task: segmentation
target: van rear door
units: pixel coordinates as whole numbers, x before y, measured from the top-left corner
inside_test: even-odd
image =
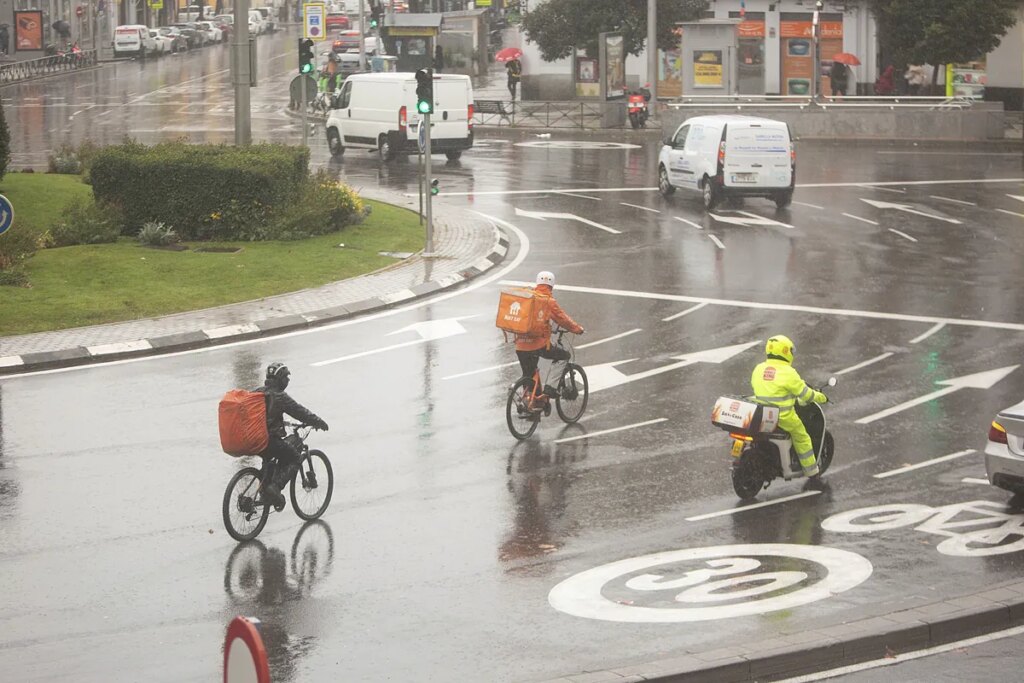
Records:
[[[791,153],[792,145],[786,124],[779,122],[745,122],[729,121],[725,142],[724,185],[738,188],[789,187],[792,181]]]
[[[460,139],[466,139],[469,134],[469,106],[472,101],[470,81],[467,77],[442,76],[434,79],[434,112],[431,117],[432,125],[431,134],[433,138]]]

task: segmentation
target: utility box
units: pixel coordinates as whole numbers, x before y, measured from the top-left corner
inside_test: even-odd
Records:
[[[683,22],[678,24],[682,30],[681,46],[683,73],[683,95],[697,96],[706,95],[732,95],[738,93],[737,57],[739,20],[706,20],[698,22]]]

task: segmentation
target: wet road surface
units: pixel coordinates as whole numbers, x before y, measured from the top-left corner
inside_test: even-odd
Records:
[[[1024,310],[1020,265],[1024,256],[1024,189],[1017,157],[986,150],[800,144],[796,203],[788,211],[756,198],[706,216],[695,197],[662,198],[655,190],[656,139],[632,133],[481,133],[473,151],[438,168],[443,204],[477,211],[511,231],[515,248],[496,273],[450,295],[322,329],[166,357],[0,380],[0,565],[8,597],[0,606],[0,670],[17,672],[17,680],[208,680],[219,673],[224,625],[238,613],[263,619],[275,680],[538,680],[772,636],[781,628],[814,627],[908,606],[1020,577],[1024,545],[1024,503],[980,482],[988,420],[1023,394]],[[215,403],[229,387],[259,385],[265,365],[279,359],[293,368],[291,394],[332,423],[309,442],[331,456],[337,481],[333,501],[321,523],[304,525],[289,511],[273,515],[257,543],[238,546],[223,531],[219,510],[224,485],[241,464],[219,452]],[[842,372],[827,413],[838,449],[823,491],[779,480],[757,498],[768,506],[742,510],[729,482],[729,438],[708,423],[716,396],[745,392],[764,339],[781,331],[797,341],[797,366],[811,382]],[[205,140],[230,140],[230,115],[208,113],[230,97],[209,50],[173,61],[139,64],[20,86],[48,97],[75,82],[76,97],[98,105],[68,123],[66,107],[47,107],[37,130],[20,139],[20,160],[43,154],[59,132],[162,139],[195,124]],[[533,438],[517,444],[504,424],[505,396],[519,369],[492,322],[500,283],[530,280],[541,268],[556,271],[559,303],[588,330],[575,347],[595,386],[586,415],[577,426],[545,418]],[[355,185],[416,192],[415,161],[382,164],[370,153],[329,160],[322,135],[311,140],[314,160]],[[855,553],[871,564],[868,576],[818,554],[758,555],[753,566],[707,564],[700,547],[787,543]],[[551,589],[579,573],[630,558],[689,548],[693,555],[655,569],[658,558],[562,590],[579,611],[614,613],[619,620],[574,616],[549,604]],[[296,141],[300,130],[270,106],[282,100],[254,91],[254,108],[267,107],[256,135]],[[854,584],[839,594],[787,607],[766,600],[844,581]],[[755,342],[721,362],[682,363],[682,355]],[[408,326],[455,318],[447,336],[389,349],[424,337]],[[964,387],[910,406],[959,377],[1000,370]],[[279,36],[282,83],[293,45]],[[756,549],[738,548],[723,556],[750,557]],[[17,108],[20,126],[33,110]]]

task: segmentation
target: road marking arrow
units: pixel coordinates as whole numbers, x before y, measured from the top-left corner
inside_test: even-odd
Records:
[[[1024,202],[1024,196],[1008,194],[1007,196],[1008,196],[1014,199]]]
[[[864,202],[877,208],[882,209],[893,209],[917,215],[958,225],[963,224],[958,220],[944,217],[931,214],[915,209],[911,205],[897,203],[880,201],[863,198],[859,198]]]
[[[540,212],[525,211],[516,207],[515,211],[517,216],[528,217],[543,220],[550,218],[555,219],[573,220],[595,227],[613,234],[621,234],[621,231],[619,231],[588,219],[570,213]]]
[[[336,363],[359,358],[401,348],[417,345],[436,340],[465,333],[467,331],[459,321],[474,317],[474,315],[454,318],[426,321],[412,324],[390,333],[386,336],[414,331],[419,335],[418,339],[369,350],[337,358],[317,362],[312,364],[313,367],[320,367]]]
[[[619,370],[617,366],[632,362],[638,359],[629,359],[591,366],[585,368],[591,393],[611,388],[631,382],[647,378],[698,363],[710,363],[719,364],[760,343],[758,340],[753,342],[675,356],[671,357],[676,362],[631,375],[627,375]]]
[[[901,412],[913,407],[966,388],[983,389],[989,389],[1017,369],[1019,364],[1002,368],[936,382],[939,386],[944,384],[944,388],[904,403],[857,420],[856,424],[867,424]]]
[[[708,213],[714,220],[729,224],[744,226],[767,226],[784,227],[789,229],[793,229],[794,225],[786,224],[781,222],[744,211],[734,211],[744,217],[726,216],[712,213]]]

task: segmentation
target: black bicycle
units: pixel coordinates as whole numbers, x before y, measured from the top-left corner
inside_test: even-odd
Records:
[[[516,439],[523,440],[528,438],[534,433],[542,417],[550,414],[551,400],[554,400],[558,415],[566,423],[575,423],[581,418],[586,408],[589,396],[589,386],[585,370],[575,362],[575,351],[570,342],[565,341],[564,336],[568,331],[558,327],[552,334],[556,338],[555,345],[569,351],[570,357],[559,379],[554,398],[543,393],[543,387],[548,385],[553,364],[542,384],[538,368],[532,376],[520,378],[510,389],[506,405],[506,416],[509,430]]]
[[[239,541],[247,541],[256,537],[265,526],[274,503],[264,498],[264,487],[274,469],[269,458],[263,458],[262,468],[247,467],[236,473],[230,480],[223,497],[222,512],[225,528],[232,537]],[[309,449],[305,443],[313,426],[284,422],[293,432],[284,438],[291,443],[300,454],[299,466],[290,481],[289,494],[293,510],[302,519],[308,521],[318,519],[326,510],[331,500],[334,482],[331,463],[322,451]]]

